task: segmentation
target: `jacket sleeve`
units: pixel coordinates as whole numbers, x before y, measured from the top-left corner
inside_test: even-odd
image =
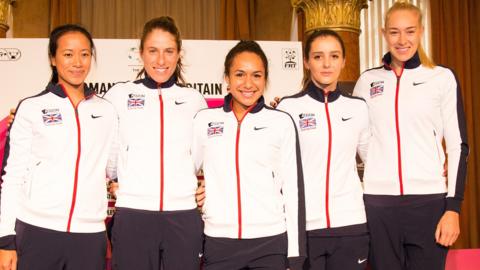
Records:
[[[361,74],[355,85],[352,95],[358,97],[365,99],[365,97],[363,95],[363,77]]]
[[[200,120],[197,113],[193,121],[193,127],[192,146],[191,150],[192,158],[194,162],[195,173],[198,175],[203,166],[203,158],[204,148],[202,140],[202,129],[201,125]]]
[[[306,223],[304,190],[303,175],[298,136],[295,125],[290,116],[288,116],[285,129],[283,141],[281,148],[281,154],[279,167],[277,175],[281,184],[286,218],[288,243],[288,255],[290,269],[301,269],[306,255]]]
[[[452,210],[460,213],[461,204],[463,200],[466,178],[467,159],[469,151],[467,140],[467,136],[466,125],[460,86],[453,72],[448,71],[447,76],[447,82],[443,83],[442,95],[441,114],[443,125],[444,136],[446,145],[446,150],[448,157],[448,180],[447,205],[446,210]]]
[[[369,125],[369,120],[368,109],[366,104],[367,103],[363,104],[362,108],[360,112],[362,119],[362,125],[358,140],[357,147],[357,152],[361,159],[364,164],[366,163],[367,157],[368,147],[371,136],[371,131]]]
[[[33,133],[31,120],[27,119],[28,113],[24,106],[18,105],[15,117],[8,134],[5,148],[2,172],[2,178],[3,182],[1,186],[0,209],[0,249],[7,249],[12,250],[16,249],[15,244],[15,223],[20,207],[20,200],[22,197],[22,187],[27,176],[29,163],[31,162],[31,149]]]
[[[120,142],[119,141],[119,118],[117,113],[115,111],[114,118],[114,122],[112,125],[112,133],[113,131],[111,146],[109,151],[108,162],[107,160],[106,174],[107,178],[113,180],[117,178],[117,166],[118,162],[119,146]]]

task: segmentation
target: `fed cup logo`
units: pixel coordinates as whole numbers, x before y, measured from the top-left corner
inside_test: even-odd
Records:
[[[282,65],[283,69],[290,70],[297,70],[299,65],[298,64],[298,54],[297,49],[293,48],[285,48],[283,49],[282,50]]]
[[[16,61],[20,59],[21,57],[21,52],[19,49],[15,48],[0,48],[0,61]]]
[[[131,61],[132,64],[140,65],[142,64],[142,60],[140,58],[140,54],[139,49],[135,47],[132,47],[128,49],[127,56],[128,60]]]

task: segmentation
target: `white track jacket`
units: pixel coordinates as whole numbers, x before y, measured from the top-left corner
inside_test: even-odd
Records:
[[[354,233],[353,230],[358,229],[351,225],[366,224],[366,218],[363,200],[363,191],[356,167],[356,156],[357,150],[362,154],[366,152],[371,134],[369,130],[367,105],[364,100],[342,94],[339,89],[326,93],[311,82],[304,91],[296,95],[283,98],[277,108],[290,114],[293,118],[298,130],[302,156],[305,191],[307,230],[328,229],[349,226],[351,231],[342,231],[346,233]]]
[[[204,207],[205,234],[212,237],[223,237],[239,239],[257,238],[277,235],[287,232],[288,240],[288,257],[305,256],[305,228],[303,178],[296,130],[291,118],[287,113],[265,107],[263,98],[242,118],[238,121],[231,108],[232,95],[227,95],[223,107],[203,110],[196,115],[194,122],[194,141],[192,151],[197,169],[204,169],[206,196]]]
[[[119,188],[116,193],[117,197],[116,206],[136,209],[156,211],[167,211],[196,209],[195,194],[197,183],[191,152],[193,117],[199,110],[208,107],[202,95],[194,89],[181,87],[175,84],[175,77],[160,85],[150,78],[146,78],[137,81],[117,84],[108,91],[104,97],[114,105],[119,115],[119,148],[118,175]]]
[[[422,66],[417,53],[406,62],[400,74],[396,74],[390,67],[391,55],[387,53],[384,58],[384,65],[364,72],[355,86],[354,95],[361,97],[367,102],[373,136],[369,146],[364,178],[366,194],[388,195],[429,194],[447,193],[447,210],[459,211],[463,196],[465,184],[468,149],[465,120],[459,83],[451,70],[440,66],[429,68]],[[444,138],[448,157],[448,178],[443,177],[445,156],[442,144]]]
[[[46,90],[35,96],[24,99],[18,105],[15,118],[8,133],[2,176],[3,181],[1,193],[0,236],[1,247],[13,249],[15,220],[18,219],[32,225],[57,231],[85,233],[105,231],[104,221],[107,213],[107,203],[106,176],[115,178],[115,137],[117,133],[118,117],[112,105],[107,101],[86,89],[85,98],[75,108],[60,84],[49,84]]]

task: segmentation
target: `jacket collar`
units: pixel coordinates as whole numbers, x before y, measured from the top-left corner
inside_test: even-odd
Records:
[[[226,112],[231,112],[232,110],[232,100],[233,98],[231,94],[227,94],[229,95],[225,96],[224,101],[223,110]],[[250,111],[250,113],[256,113],[260,111],[264,106],[265,105],[265,101],[263,96],[262,95],[254,106]]]
[[[152,89],[165,88],[169,88],[175,84],[177,79],[175,75],[172,75],[167,81],[160,84],[159,84],[155,81],[149,76],[145,72],[145,77],[141,79],[140,79],[133,82],[137,84],[142,84],[146,87]]]
[[[59,83],[55,84],[51,82],[48,83],[46,90],[62,98],[66,98],[67,96],[67,94],[65,90],[63,85]],[[84,82],[84,93],[85,99],[88,99],[95,95],[95,91],[89,87],[86,87],[86,85]]]
[[[421,64],[420,58],[418,54],[418,52],[416,52],[410,59],[405,62],[404,68],[407,69],[413,69],[419,67]],[[386,54],[385,54],[382,60],[384,64],[385,69],[388,70],[392,70],[391,66],[392,58],[391,53],[389,52]]]
[[[318,101],[322,103],[326,102],[325,101],[325,97],[324,90],[318,87],[312,82],[310,82],[305,90],[309,96]],[[341,91],[338,89],[338,85],[337,84],[337,88],[333,91],[328,92],[328,101],[329,103],[334,101],[338,99],[341,95]]]

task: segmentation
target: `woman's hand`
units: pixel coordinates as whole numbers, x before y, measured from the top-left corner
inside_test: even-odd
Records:
[[[446,211],[439,221],[435,234],[435,238],[437,243],[446,247],[452,246],[458,238],[460,233],[459,218],[459,214],[454,211]]]
[[[16,250],[8,250],[0,249],[0,270],[16,270],[17,268],[17,255]]]
[[[107,179],[107,190],[111,195],[112,197],[116,199],[116,191],[117,191],[119,186],[118,182],[112,181],[114,180]]]
[[[7,121],[8,128],[10,126],[14,119],[15,118],[15,114],[16,110],[15,108],[11,108],[10,111],[10,112],[8,116],[8,123]]]
[[[275,97],[273,101],[270,102],[270,106],[274,108],[275,108],[277,107],[279,102],[280,102],[281,98],[277,96],[278,97]]]

